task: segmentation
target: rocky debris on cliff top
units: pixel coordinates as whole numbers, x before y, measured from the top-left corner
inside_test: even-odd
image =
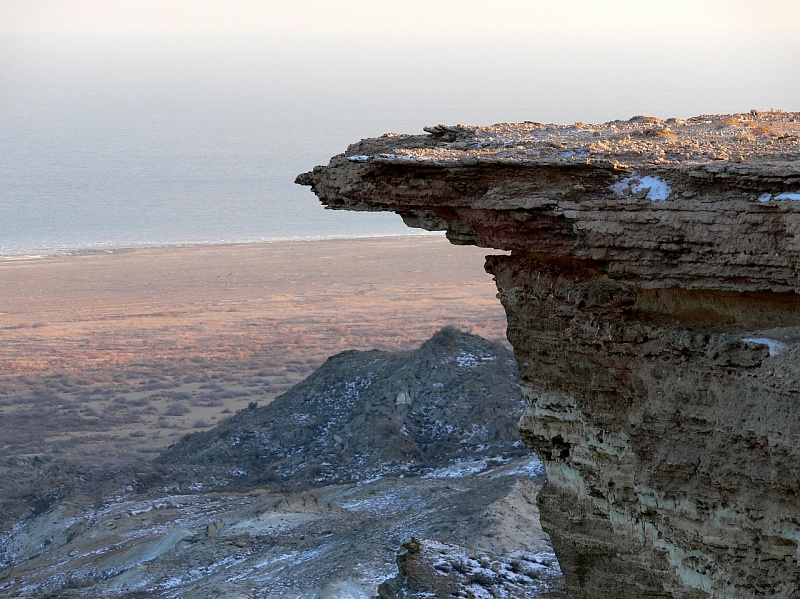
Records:
[[[399,574],[379,585],[377,599],[413,599],[458,597],[466,599],[533,599],[558,586],[560,579],[559,567],[552,554],[517,551],[500,558],[489,553],[424,538],[414,538],[409,542],[403,544],[403,551],[397,555]]]
[[[608,167],[641,164],[665,165],[684,164],[703,165],[713,161],[729,161],[735,164],[754,163],[767,165],[772,161],[780,163],[800,159],[800,113],[752,111],[748,113],[725,115],[703,115],[687,119],[670,118],[665,120],[648,116],[636,116],[627,120],[617,120],[602,124],[546,124],[534,122],[496,124],[491,126],[441,125],[425,128],[426,136],[389,134],[373,139],[365,139],[348,147],[343,157],[353,163],[399,163],[420,162],[444,165],[464,162],[546,164],[596,164]],[[301,175],[298,182],[307,185],[306,175]]]
[[[346,351],[330,358],[315,373],[267,406],[242,411],[211,430],[188,435],[161,455],[155,462],[173,469],[173,478],[188,467],[194,480],[202,470],[208,485],[265,484],[319,486],[360,481],[391,474],[414,474],[472,460],[502,460],[527,454],[515,428],[524,403],[516,378],[516,366],[511,353],[504,346],[448,327],[412,352]]]
[[[603,275],[640,285],[724,289],[735,291],[793,291],[799,288],[800,238],[795,234],[800,220],[800,113],[750,113],[731,115],[706,115],[686,120],[643,117],[597,125],[500,124],[490,127],[433,127],[428,135],[382,137],[363,140],[329,162],[297,177],[298,184],[310,185],[323,204],[334,209],[398,212],[409,226],[445,231],[452,242],[587,261]]]

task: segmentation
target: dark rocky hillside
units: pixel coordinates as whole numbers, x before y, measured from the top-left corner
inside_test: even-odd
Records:
[[[281,485],[317,486],[362,481],[389,474],[412,474],[466,460],[507,458],[525,455],[529,451],[521,446],[516,424],[524,407],[512,354],[504,346],[446,327],[416,350],[408,352],[348,351],[331,357],[315,373],[267,406],[246,409],[209,431],[188,435],[157,458],[158,464],[196,478],[202,471],[206,484],[213,486],[241,486],[270,483]]]
[[[416,350],[402,353],[348,351],[330,358],[317,372],[269,405],[245,409],[211,431],[189,435],[160,456],[157,464],[88,476],[63,464],[18,464],[14,484],[7,525],[0,530],[0,598],[39,599],[151,598],[174,599],[265,597],[272,599],[369,599],[388,578],[384,591],[428,593],[426,579],[405,576],[446,562],[448,584],[476,596],[536,597],[559,585],[560,573],[548,538],[539,525],[537,497],[544,479],[541,462],[519,443],[516,424],[523,406],[513,357],[505,347],[454,329],[444,329]],[[397,573],[396,549],[413,537],[424,538],[426,550],[414,554]]]

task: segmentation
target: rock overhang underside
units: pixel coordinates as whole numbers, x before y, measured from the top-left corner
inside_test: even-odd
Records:
[[[704,115],[686,120],[640,117],[597,125],[500,124],[489,127],[439,126],[426,129],[428,135],[389,135],[357,142],[324,166],[299,176],[330,209],[396,211],[410,226],[446,231],[451,242],[512,251],[486,259],[508,317],[508,336],[515,352],[527,406],[519,427],[526,444],[537,451],[547,469],[548,483],[539,495],[542,522],[551,537],[572,597],[791,598],[800,595],[800,300],[800,113],[753,111],[734,115]]]
[[[800,113],[753,113],[705,116],[685,120],[642,117],[596,125],[499,124],[489,127],[430,127],[428,135],[388,135],[360,141],[332,159],[330,164],[299,176],[296,182],[311,186],[325,206],[335,209],[397,212],[410,226],[445,231],[452,242],[590,261],[614,278],[636,281],[642,285],[740,290],[796,290],[800,224]]]

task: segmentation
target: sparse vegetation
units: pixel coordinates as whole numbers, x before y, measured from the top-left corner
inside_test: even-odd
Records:
[[[748,122],[747,125],[751,130],[753,134],[759,137],[768,137],[776,135],[776,132],[769,126],[756,122]]]
[[[0,348],[0,457],[52,454],[58,442],[60,458],[81,460],[93,468],[139,458],[135,452],[115,451],[114,442],[121,441],[132,447],[165,448],[171,435],[190,431],[197,420],[212,423],[256,401],[261,407],[307,376],[333,354],[347,348],[412,348],[445,323],[480,323],[474,332],[490,337],[501,337],[506,323],[493,283],[482,273],[483,250],[453,252],[445,241],[429,239],[420,244],[403,241],[403,253],[390,243],[337,243],[337,252],[357,251],[364,270],[354,274],[344,260],[326,275],[310,279],[291,291],[309,300],[281,299],[265,304],[263,297],[279,298],[288,290],[271,286],[270,264],[283,267],[273,256],[275,246],[231,248],[232,255],[253,256],[237,262],[237,268],[249,269],[240,289],[220,287],[212,257],[201,248],[171,256],[173,271],[154,271],[151,262],[132,255],[132,270],[121,260],[109,272],[110,288],[130,289],[131,296],[103,296],[101,307],[71,273],[76,262],[66,257],[60,264],[1,264],[3,280],[15,285],[0,285],[2,344]],[[49,299],[34,291],[50,284],[54,266],[64,274],[64,292],[75,310],[67,320],[47,306]],[[386,265],[391,260],[414,261],[414,252],[442,263],[446,274],[428,278],[424,272],[410,272],[405,280]],[[160,309],[144,318],[129,315],[127,305],[141,305],[141,286],[128,284],[144,276],[162,290]],[[303,255],[291,254],[292,268],[317,270],[320,251],[332,251],[326,244],[308,244]],[[199,287],[172,286],[181,268],[194,268],[195,262],[178,263],[202,254],[203,269],[191,271],[204,279]],[[233,296],[241,300],[238,312],[219,311],[216,306]],[[379,268],[370,270],[363,251],[372,252]],[[64,443],[64,438],[78,436],[81,443]],[[17,288],[18,296],[3,293]],[[142,430],[144,437],[130,434]]]
[[[168,416],[182,416],[186,414],[192,412],[189,406],[182,402],[176,402],[169,405],[165,411],[164,414]]]

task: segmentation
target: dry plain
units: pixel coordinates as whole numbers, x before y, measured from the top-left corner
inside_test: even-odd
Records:
[[[189,431],[206,429],[252,402],[266,403],[305,377],[331,355],[347,349],[411,349],[447,323],[492,339],[504,338],[506,322],[491,277],[483,271],[485,249],[452,246],[440,235],[372,239],[177,247],[25,257],[0,261],[0,460],[39,457],[78,462],[84,467],[114,467],[146,460]]]

